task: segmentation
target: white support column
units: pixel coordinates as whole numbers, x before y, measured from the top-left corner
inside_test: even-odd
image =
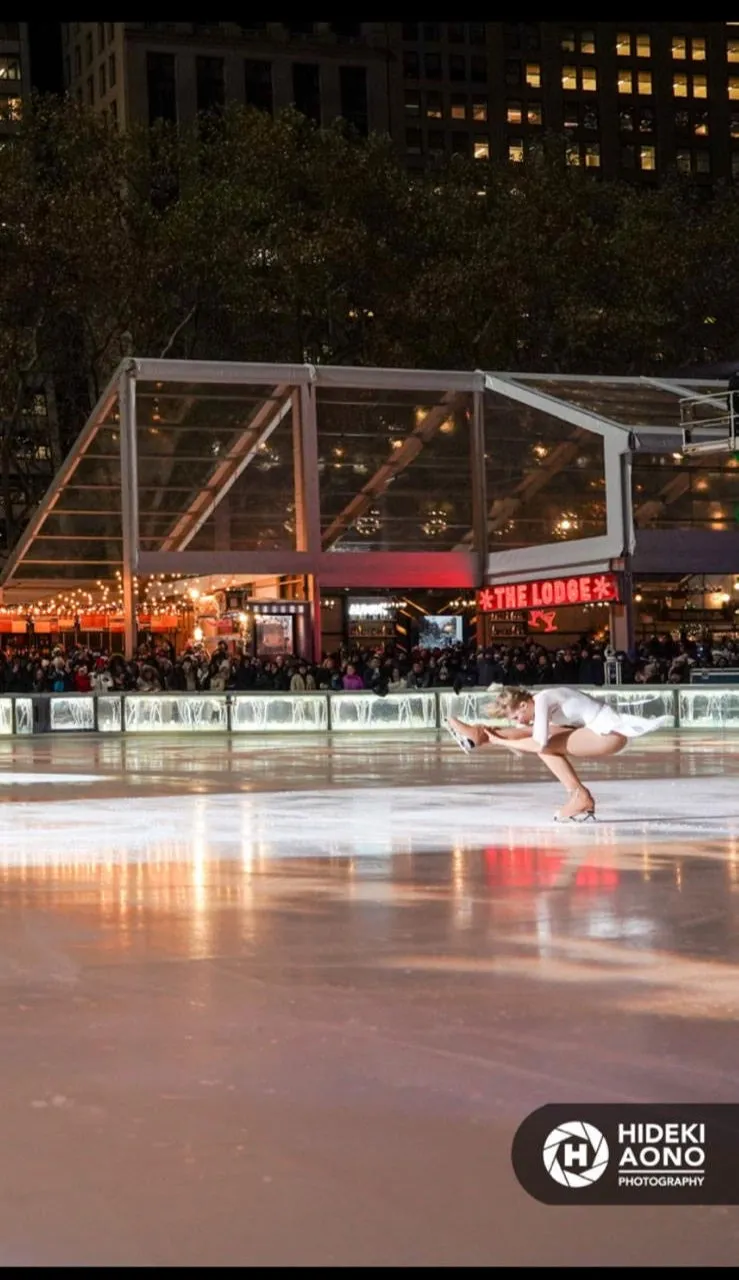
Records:
[[[293,426],[295,485],[296,549],[307,553],[316,561],[321,552],[320,501],[320,485],[318,467],[318,441],[316,395],[315,385],[302,383],[293,394]],[[314,661],[320,661],[322,654],[320,587],[315,573],[307,576],[309,598],[311,605],[311,655]]]
[[[136,389],[134,369],[132,364],[121,372],[119,384],[121,483],[122,537],[122,576],[125,652],[128,658],[135,656],[137,637],[136,590],[134,579],[138,571],[139,547],[138,479],[137,468],[136,407]]]
[[[605,439],[606,492],[607,504],[607,528],[609,536],[620,531],[623,543],[622,559],[622,576],[623,594],[621,604],[609,606],[609,625],[611,645],[615,650],[630,653],[633,649],[635,637],[634,618],[633,585],[631,573],[631,558],[635,548],[631,454],[618,452],[619,442]]]
[[[472,518],[473,546],[478,564],[477,579],[477,586],[482,587],[485,581],[488,555],[488,516],[485,456],[484,410],[484,391],[477,390],[472,393],[472,410],[470,440],[470,473],[472,500]]]

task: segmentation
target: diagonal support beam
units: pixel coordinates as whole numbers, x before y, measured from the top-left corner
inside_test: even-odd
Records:
[[[281,385],[274,389],[272,399],[262,404],[253,418],[216,467],[206,486],[200,489],[187,508],[161,543],[160,551],[183,551],[213,513],[263,445],[275,431],[292,408],[291,388]],[[275,399],[279,402],[275,409]]]
[[[390,482],[408,467],[454,411],[466,405],[466,395],[446,391],[440,404],[435,406],[416,425],[399,450],[394,451],[356,495],[333,520],[322,536],[323,549],[329,549],[348,528],[352,526],[387,488]]]
[[[488,532],[492,533],[499,529],[524,505],[537,495],[555,475],[562,471],[576,456],[587,433],[577,428],[570,437],[554,448],[544,464],[536,467],[527,472],[508,497],[501,499],[496,499],[491,505],[488,515]],[[471,545],[473,541],[473,532],[469,531],[454,550],[460,550]]]

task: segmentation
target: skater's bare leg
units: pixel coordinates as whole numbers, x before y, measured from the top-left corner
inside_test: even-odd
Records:
[[[599,735],[585,727],[571,731],[567,741],[567,755],[585,759],[595,759],[613,755],[619,753],[627,744],[628,739],[624,735],[617,733],[611,733],[604,735]]]
[[[543,748],[534,741],[529,730],[496,730],[491,735],[491,743],[506,747],[517,754],[537,754],[542,762],[564,787],[570,797],[571,803],[576,797],[576,807],[583,809],[592,810],[594,806],[591,794],[584,786],[568,756],[570,742],[575,732],[580,732],[563,726],[551,726],[548,744]]]

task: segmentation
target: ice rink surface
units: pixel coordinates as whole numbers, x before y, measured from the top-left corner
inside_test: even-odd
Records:
[[[739,736],[667,733],[636,742],[620,757],[582,770],[598,801],[599,823],[559,828],[551,820],[561,792],[536,761],[488,750],[465,758],[447,736],[102,738],[79,735],[0,740],[0,1085],[0,1232],[4,1265],[733,1265],[739,1253],[739,1207],[552,1208],[530,1199],[513,1178],[509,1155],[513,1134],[526,1114],[545,1103],[739,1101]]]

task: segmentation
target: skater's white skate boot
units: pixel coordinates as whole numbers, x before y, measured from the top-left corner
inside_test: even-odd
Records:
[[[470,725],[455,718],[451,717],[445,723],[445,727],[457,743],[461,750],[468,754],[477,747],[483,745],[488,741],[487,736],[481,725]]]
[[[583,822],[595,819],[595,800],[587,788],[581,786],[570,792],[570,797],[564,806],[555,813],[554,818],[558,822]]]

